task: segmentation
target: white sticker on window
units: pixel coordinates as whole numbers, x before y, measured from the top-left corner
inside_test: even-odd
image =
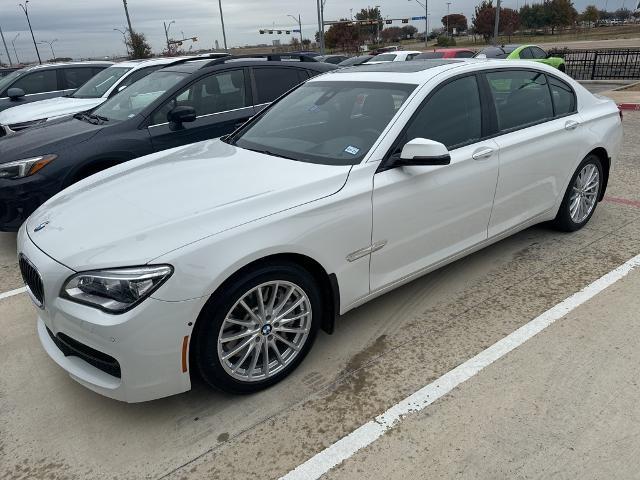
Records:
[[[348,146],[344,151],[352,155],[356,155],[359,151],[360,149],[354,146]]]

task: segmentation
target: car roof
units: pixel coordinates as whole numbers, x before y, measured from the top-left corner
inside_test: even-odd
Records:
[[[196,57],[193,59],[186,59],[174,65],[170,65],[162,69],[162,70],[186,73],[192,73],[197,71],[211,68],[222,69],[227,67],[264,66],[281,66],[290,67],[292,66],[322,72],[330,71],[337,68],[335,65],[322,62],[314,61],[276,60],[272,60],[268,58],[230,56],[214,59],[205,59]]]
[[[321,76],[312,78],[308,82],[327,81],[347,81],[414,84],[420,85],[445,72],[454,70],[466,73],[488,69],[513,69],[524,68],[544,71],[549,73],[557,71],[553,68],[538,62],[533,62],[526,60],[515,60],[507,62],[497,59],[479,59],[465,58],[463,59],[439,59],[415,60],[404,62],[390,62],[370,65],[366,64],[355,67],[345,67]]]
[[[145,67],[149,66],[170,64],[175,62],[180,61],[184,58],[190,58],[188,57],[159,57],[155,58],[143,59],[131,60],[127,60],[116,64],[113,66],[126,67],[136,69]]]
[[[105,66],[107,67],[115,64],[114,62],[106,61],[79,61],[77,62],[68,62],[48,63],[28,66],[21,69],[26,72],[27,71],[32,71],[42,69],[58,68],[62,67],[85,66]]]

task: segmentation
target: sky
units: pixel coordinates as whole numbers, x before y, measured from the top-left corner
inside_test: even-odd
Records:
[[[52,41],[56,56],[77,58],[111,56],[124,54],[122,35],[112,29],[125,29],[126,21],[122,0],[29,0],[28,9],[36,41]],[[223,41],[217,0],[127,0],[133,29],[145,33],[155,53],[164,49],[164,22],[176,21],[170,27],[170,37],[197,36],[198,40],[193,49],[212,49],[217,39],[222,47]],[[301,15],[304,38],[312,38],[317,28],[316,0],[222,0],[228,46],[268,43],[279,38],[285,44],[291,36],[261,35],[257,32],[261,28],[295,28],[295,21],[287,15]],[[35,51],[24,13],[18,6],[19,0],[0,0],[0,24],[12,58],[17,55],[22,62],[35,60]],[[365,1],[325,0],[325,21],[350,17],[367,6],[379,5],[383,17],[400,18],[423,15],[425,10],[414,0],[389,0]],[[447,12],[446,0],[429,0],[429,28],[440,27],[440,20]],[[573,0],[579,12],[588,4],[596,4],[600,9],[607,3],[609,10],[614,10],[624,5],[628,7],[637,0]],[[451,0],[450,13],[463,13],[470,20],[477,0]],[[52,57],[49,45],[40,43],[39,47],[43,60]],[[503,0],[503,5],[512,8],[520,6],[525,0]],[[5,48],[0,42],[0,61],[7,62]],[[413,26],[424,31],[424,21],[413,21]],[[11,42],[17,35],[15,51]]]

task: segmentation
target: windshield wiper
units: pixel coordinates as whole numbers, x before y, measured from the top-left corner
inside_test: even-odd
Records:
[[[87,121],[87,122],[95,125],[99,125],[110,120],[106,117],[93,114],[89,114],[84,112],[81,112],[74,115],[73,117],[77,119]]]
[[[254,152],[273,156],[292,160],[296,160],[298,159],[292,157],[272,152],[273,151],[265,150],[253,149],[247,148],[247,150],[254,151]]]

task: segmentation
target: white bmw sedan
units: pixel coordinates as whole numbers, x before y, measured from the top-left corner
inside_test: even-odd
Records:
[[[332,333],[334,318],[408,281],[539,222],[549,221],[561,231],[576,231],[587,223],[603,196],[622,142],[621,118],[614,102],[593,95],[555,68],[524,61],[435,61],[363,66],[317,77],[294,89],[227,138],[198,143],[144,157],[90,177],[55,196],[32,215],[21,228],[18,239],[20,268],[38,313],[37,328],[44,350],[77,381],[103,395],[131,403],[189,391],[195,370],[210,384],[227,392],[244,393],[263,389],[286,377],[305,358],[319,329]]]

